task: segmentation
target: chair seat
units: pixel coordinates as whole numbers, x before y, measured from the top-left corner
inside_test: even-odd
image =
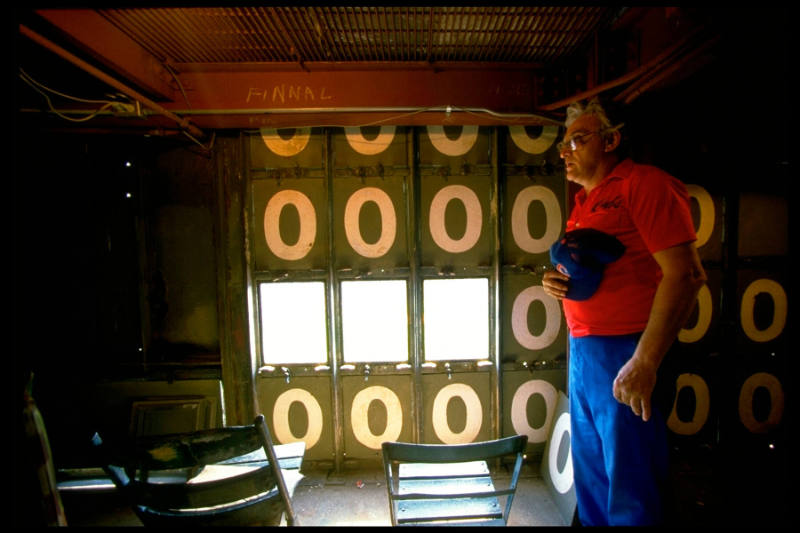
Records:
[[[264,466],[263,462],[260,463],[235,465],[225,464],[206,465],[199,473],[185,482],[188,484],[199,484],[218,481],[241,475],[258,469]],[[300,473],[299,469],[283,469],[282,467],[281,471],[288,491],[291,495],[298,484],[305,476]]]
[[[403,463],[399,465],[399,480],[419,478],[417,479],[434,478],[445,478],[488,476],[490,472],[486,461],[476,461],[445,463]]]
[[[275,445],[273,447],[281,468],[286,470],[291,469],[301,469],[305,451],[305,443],[301,441],[291,443]],[[220,462],[219,464],[233,464],[263,462],[268,462],[264,449],[258,449],[250,453]]]
[[[187,481],[186,484],[194,485],[227,479],[257,470],[264,466],[262,464],[227,465],[223,464],[205,465],[200,472]]]
[[[441,445],[385,442],[382,446],[385,472],[393,525],[506,525],[516,486],[527,440],[527,436],[514,436],[499,440],[461,445]],[[496,487],[487,460],[515,456],[514,471],[507,485],[498,478],[500,486]]]
[[[502,519],[502,510],[498,498],[470,496],[471,494],[490,493],[495,489],[490,477],[485,477],[455,477],[444,479],[422,479],[400,480],[398,493],[399,498],[413,494],[435,495],[439,498],[427,498],[403,500],[398,501],[398,524],[423,521],[477,519]]]
[[[292,494],[303,476],[299,472],[306,446],[303,442],[280,446],[274,446],[263,416],[258,414],[253,425],[225,427],[188,433],[142,438],[107,452],[97,434],[93,440],[104,463],[104,471],[113,481],[116,487],[128,497],[136,513],[144,524],[168,527],[214,525],[244,526],[249,525],[279,525],[284,514],[288,525],[296,525],[296,518],[291,503]]]

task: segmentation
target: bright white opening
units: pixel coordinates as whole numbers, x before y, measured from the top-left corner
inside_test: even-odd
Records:
[[[485,359],[489,358],[489,294],[487,278],[472,278],[468,279],[423,280],[423,307],[425,359],[431,361]]]
[[[408,344],[407,284],[405,280],[372,280],[368,281],[343,281],[341,287],[342,327],[344,361],[349,363],[362,362],[406,362],[409,356]]]
[[[327,361],[327,348],[325,298],[325,286],[323,282],[284,282],[260,284],[260,297],[262,355],[264,364],[286,364],[321,363]]]

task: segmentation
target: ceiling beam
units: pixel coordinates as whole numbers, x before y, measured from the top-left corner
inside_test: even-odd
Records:
[[[267,72],[259,71],[187,72],[181,73],[181,80],[192,110],[225,109],[229,110],[363,108],[455,106],[488,108],[498,112],[532,112],[535,108],[537,81],[533,72],[516,70],[451,70],[440,72],[428,70],[383,70],[379,71]],[[177,112],[184,103],[179,101],[166,106]]]
[[[536,94],[540,83],[534,71],[508,70],[451,70],[439,72],[428,70],[342,71],[308,72],[247,72],[243,71],[185,72],[179,75],[187,99],[163,103],[152,113],[145,109],[135,117],[98,116],[92,123],[126,123],[144,127],[157,120],[156,114],[179,117],[202,129],[226,129],[272,127],[394,125],[548,125],[562,122],[554,115],[536,109]]]
[[[202,138],[206,135],[188,120],[173,113],[139,92],[100,70],[63,48],[52,42],[23,25],[19,25],[19,33],[28,38],[76,66],[111,87],[115,88],[133,100],[148,107],[156,113],[176,122],[180,127],[197,137]],[[96,110],[89,112],[93,115],[98,114]]]
[[[88,9],[43,9],[35,12],[60,30],[76,45],[96,60],[132,85],[136,86],[153,98],[159,100],[171,100],[176,96],[172,76],[159,60],[94,10]]]

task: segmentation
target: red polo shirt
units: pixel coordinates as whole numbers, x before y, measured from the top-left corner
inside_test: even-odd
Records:
[[[683,183],[655,166],[637,164],[627,158],[618,164],[606,178],[588,194],[582,188],[575,196],[575,205],[565,227],[567,231],[580,228],[593,228],[613,235],[625,245],[626,251],[620,259],[606,266],[602,281],[594,295],[584,301],[562,300],[568,326],[573,336],[598,335],[618,335],[642,332],[646,326],[654,296],[662,273],[652,254],[670,247],[696,240],[688,193]]]

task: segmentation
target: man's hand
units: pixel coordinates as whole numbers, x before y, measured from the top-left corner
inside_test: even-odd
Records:
[[[544,273],[542,284],[545,293],[559,300],[564,298],[569,288],[569,276],[554,270],[549,270]]]
[[[656,291],[648,322],[633,356],[619,371],[613,385],[613,394],[618,401],[631,407],[634,413],[645,421],[649,420],[651,412],[651,396],[655,386],[658,368],[664,356],[695,305],[697,293],[707,279],[695,247],[694,243],[685,243],[654,253],[653,256],[662,271],[662,278]]]
[[[621,403],[630,406],[634,413],[646,422],[650,419],[651,411],[651,397],[657,380],[657,368],[636,358],[632,357],[619,371],[613,383],[613,394],[615,399]]]

